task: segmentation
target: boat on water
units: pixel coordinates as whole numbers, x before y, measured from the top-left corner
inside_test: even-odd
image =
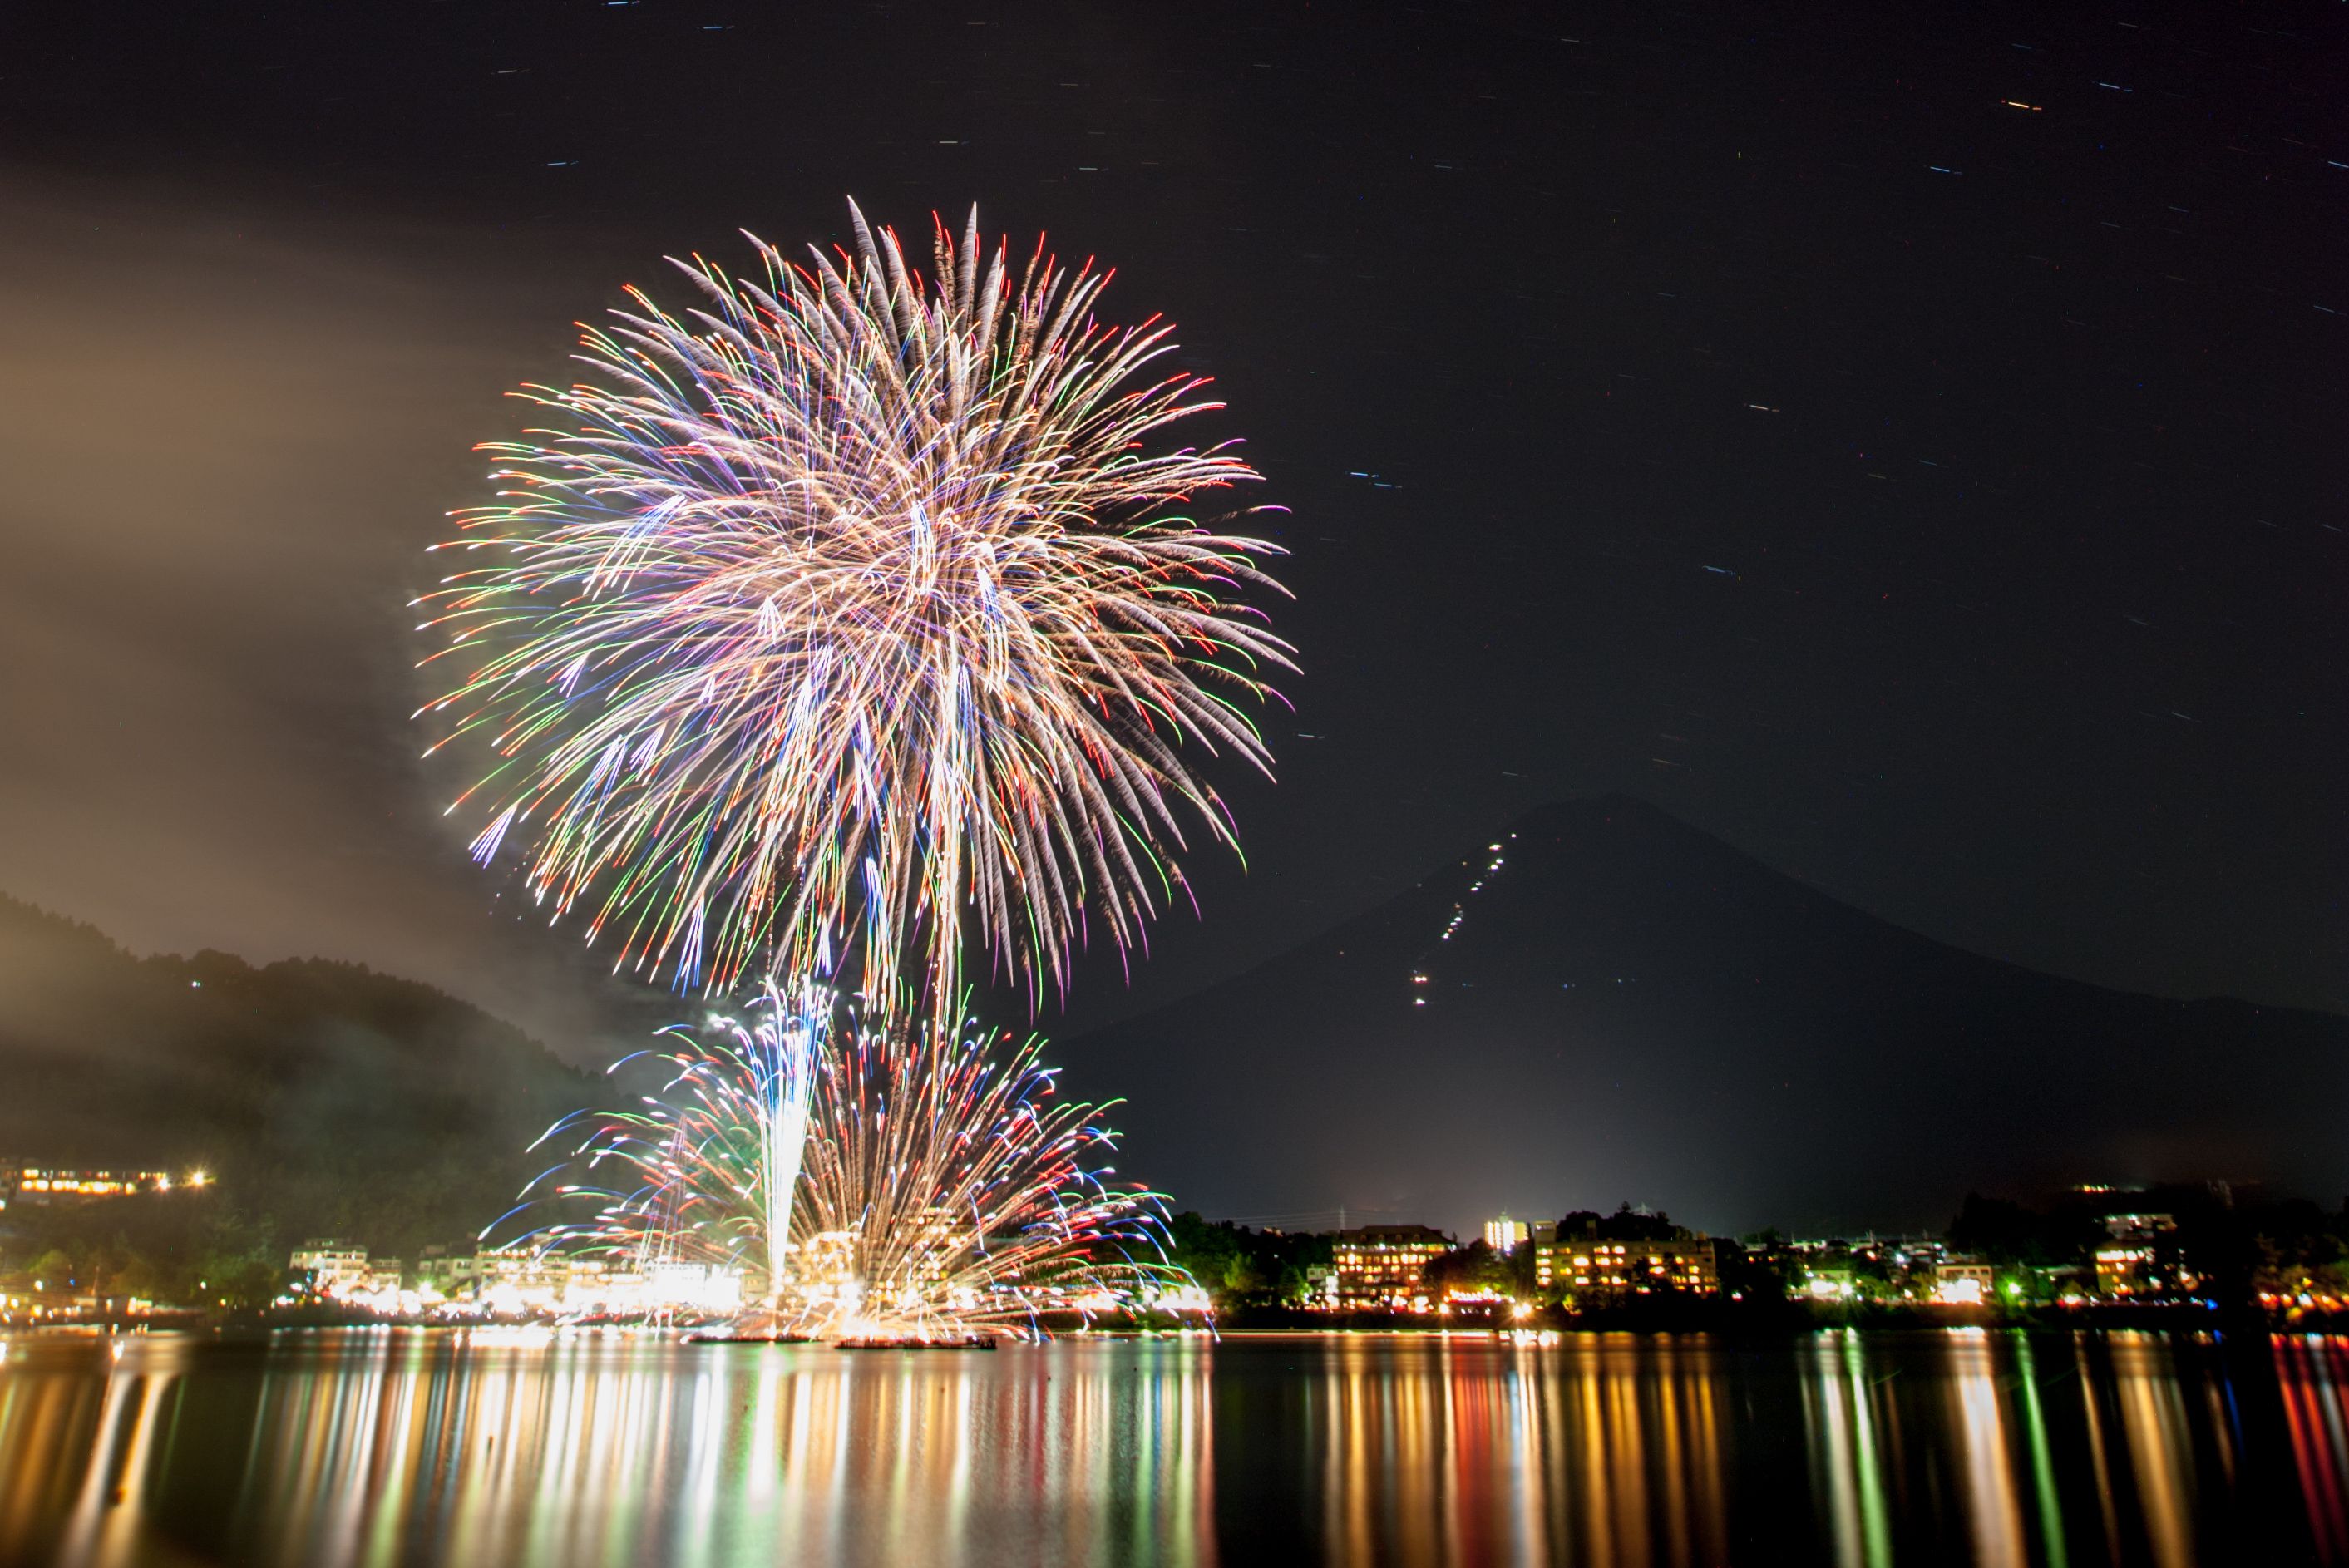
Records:
[[[837,1348],[843,1350],[908,1350],[991,1351],[997,1349],[997,1341],[989,1336],[973,1336],[947,1338],[891,1337],[870,1337],[844,1338],[837,1342]]]
[[[683,1342],[696,1344],[807,1344],[816,1342],[816,1336],[799,1333],[781,1333],[740,1332],[726,1329],[691,1331],[682,1336]]]

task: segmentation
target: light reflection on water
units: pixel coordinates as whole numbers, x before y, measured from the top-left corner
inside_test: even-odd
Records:
[[[1695,1336],[1579,1335],[1541,1349],[1469,1339],[1355,1337],[1067,1343],[982,1355],[845,1353],[809,1346],[689,1346],[655,1339],[367,1332],[283,1336],[265,1347],[183,1340],[18,1340],[0,1346],[0,1562],[73,1563],[456,1564],[1009,1563],[1322,1562],[1669,1565],[1770,1562],[2170,1565],[2247,1560],[2349,1562],[2349,1342],[2293,1338],[2236,1348],[2145,1335],[2031,1336],[1982,1333],[1828,1334],[1744,1346]]]
[[[2344,1385],[2349,1382],[2349,1342],[2308,1337],[2275,1341],[2278,1377],[2297,1476],[2308,1502],[2313,1547],[2326,1562],[2349,1562],[2349,1431],[2345,1431]]]

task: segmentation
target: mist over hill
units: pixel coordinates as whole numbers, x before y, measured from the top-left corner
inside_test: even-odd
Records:
[[[1212,1214],[1266,1216],[1335,1211],[1464,1226],[1504,1208],[1523,1218],[1645,1201],[1717,1232],[1759,1227],[1940,1229],[1970,1189],[2023,1191],[2076,1181],[2215,1177],[2289,1187],[2333,1201],[2349,1182],[2349,1019],[2224,1000],[2177,1001],[2106,991],[1948,947],[1837,903],[1639,800],[1615,795],[1537,810],[1399,897],[1263,965],[1170,1006],[1094,1031],[1061,1049],[1075,1093],[1126,1096],[1120,1168]]]
[[[572,1068],[510,1025],[430,987],[349,965],[303,959],[254,967],[227,954],[135,958],[94,929],[0,896],[0,1158],[38,1164],[123,1165],[216,1173],[219,1195],[276,1242],[331,1233],[411,1257],[417,1245],[467,1238],[503,1212],[538,1164],[523,1151],[555,1117],[595,1098],[603,1081]]]

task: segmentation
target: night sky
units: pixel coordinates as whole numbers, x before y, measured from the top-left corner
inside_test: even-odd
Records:
[[[470,865],[437,811],[459,783],[419,764],[409,611],[448,511],[484,494],[473,443],[515,429],[514,382],[559,377],[574,329],[635,281],[676,296],[663,254],[750,262],[740,228],[788,245],[847,238],[843,195],[914,237],[976,199],[987,227],[1116,265],[1109,315],[1169,314],[1263,472],[1304,671],[1268,723],[1279,783],[1222,771],[1250,862],[1195,859],[1206,918],[1166,920],[1129,988],[1112,954],[1090,955],[1064,1034],[1245,968],[1406,887],[1535,805],[1621,789],[1882,918],[1961,946],[2103,985],[2348,1011],[2349,516],[2342,506],[2349,61],[2339,5],[2046,6],[776,6],[718,0],[462,4],[171,7],[21,3],[0,14],[0,645],[9,737],[0,757],[0,888],[100,924],[135,948],[341,956],[440,984],[595,1058],[616,1003],[576,949]]]

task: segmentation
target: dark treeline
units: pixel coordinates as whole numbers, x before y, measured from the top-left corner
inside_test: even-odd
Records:
[[[2131,1212],[2159,1213],[2175,1221],[2175,1231],[2165,1234],[2161,1248],[2200,1279],[2199,1293],[2224,1305],[2240,1305],[2264,1296],[2349,1296],[2349,1200],[2333,1211],[2306,1198],[2237,1192],[2213,1183],[2177,1183],[2124,1191],[2067,1191],[2030,1203],[1970,1192],[1948,1233],[1951,1245],[2007,1269],[2039,1271],[2088,1267],[2097,1249],[2113,1241],[2106,1216]]]
[[[1970,1193],[1940,1240],[1956,1254],[1992,1264],[2002,1279],[2038,1283],[2044,1300],[2052,1281],[2093,1279],[2096,1252],[2116,1243],[2108,1215],[2158,1214],[2175,1223],[2158,1238],[2160,1266],[2190,1271],[2193,1296],[2230,1312],[2302,1313],[2320,1319],[2349,1309],[2349,1202],[2333,1211],[2303,1198],[2230,1191],[2220,1183],[2178,1183],[2131,1190],[2064,1191],[2030,1202]],[[1226,1314],[1240,1320],[1314,1304],[1314,1272],[1331,1264],[1335,1236],[1257,1231],[1185,1212],[1172,1222],[1170,1260],[1188,1269]],[[1804,1257],[1782,1233],[1767,1230],[1738,1240],[1713,1240],[1721,1307],[1735,1304],[1744,1318],[1787,1316],[1788,1296],[1803,1284]],[[1533,1245],[1501,1253],[1478,1238],[1428,1263],[1423,1278],[1431,1299],[1485,1291],[1554,1308],[1567,1293],[1538,1290]],[[1554,1234],[1594,1243],[1685,1241],[1692,1234],[1665,1214],[1626,1205],[1610,1213],[1578,1210],[1560,1218]],[[1894,1246],[1853,1239],[1831,1249],[1835,1268],[1888,1283]],[[1582,1303],[1582,1314],[1682,1321],[1691,1305],[1660,1287],[1653,1301]],[[1800,1315],[1806,1322],[1819,1310],[1806,1302]],[[2027,1287],[2016,1307],[2034,1299]]]
[[[1175,1214],[1169,1225],[1169,1261],[1185,1269],[1225,1310],[1290,1306],[1304,1300],[1310,1286],[1310,1270],[1328,1268],[1332,1261],[1332,1240],[1330,1236],[1254,1230],[1226,1222],[1207,1222],[1195,1212]]]

